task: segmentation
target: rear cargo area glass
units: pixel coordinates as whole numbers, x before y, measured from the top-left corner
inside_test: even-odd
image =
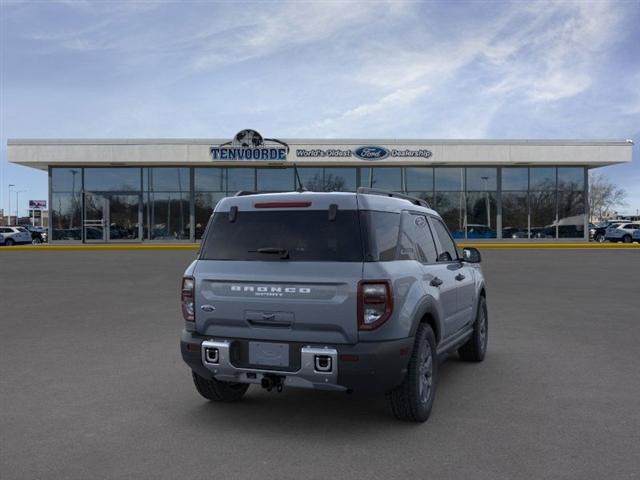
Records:
[[[315,261],[362,262],[364,257],[358,213],[353,210],[338,210],[335,220],[329,221],[329,210],[275,210],[273,211],[238,211],[234,221],[230,221],[229,213],[223,212],[214,214],[203,244],[200,258],[204,260],[242,260],[286,262],[295,261]],[[278,253],[258,253],[258,249],[279,249],[288,252],[288,259]]]

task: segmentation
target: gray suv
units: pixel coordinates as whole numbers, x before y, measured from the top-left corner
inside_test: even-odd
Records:
[[[356,193],[297,192],[268,194],[239,194],[219,201],[204,234],[198,257],[187,269],[182,280],[181,303],[185,325],[181,340],[182,357],[192,370],[196,390],[208,400],[228,402],[240,400],[252,383],[277,392],[288,386],[350,392],[355,390],[385,394],[389,411],[399,419],[424,422],[429,416],[434,398],[439,361],[455,350],[464,361],[481,362],[487,347],[487,304],[479,251],[469,247],[460,254],[442,218],[422,200],[388,192],[362,188]]]

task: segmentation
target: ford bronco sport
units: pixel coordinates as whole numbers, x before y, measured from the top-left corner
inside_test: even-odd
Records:
[[[399,419],[424,422],[429,416],[434,398],[439,361],[455,350],[464,361],[478,362],[484,359],[487,343],[487,305],[479,251],[466,247],[460,256],[451,235],[439,215],[422,200],[388,192],[362,188],[356,193],[297,192],[268,194],[240,194],[220,200],[208,224],[197,259],[188,267],[182,281],[181,302],[185,325],[181,340],[182,357],[191,369],[196,390],[208,400],[228,402],[240,400],[252,383],[277,392],[286,386],[343,391],[365,391],[385,394],[389,411]]]

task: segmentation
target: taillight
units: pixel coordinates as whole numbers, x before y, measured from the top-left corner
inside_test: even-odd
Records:
[[[373,280],[360,282],[358,288],[358,326],[359,330],[372,330],[378,327],[390,318],[393,308],[393,300],[391,284],[388,280]]]
[[[183,277],[182,281],[181,294],[181,301],[182,313],[185,321],[195,321],[194,293],[195,281],[193,277]]]

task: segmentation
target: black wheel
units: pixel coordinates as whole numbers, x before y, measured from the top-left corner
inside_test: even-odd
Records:
[[[413,352],[409,363],[407,375],[402,384],[386,394],[387,407],[396,418],[404,421],[423,422],[428,419],[432,409],[435,393],[437,365],[435,334],[428,324],[421,324],[417,330]]]
[[[597,234],[595,237],[595,241],[599,243],[601,243],[605,242],[605,238],[604,234]]]
[[[37,245],[42,243],[41,239],[37,237],[32,240],[32,244]]]
[[[632,240],[631,236],[627,234],[628,235],[624,235],[624,237],[622,239],[623,243],[631,243],[632,241]]]
[[[193,381],[198,393],[210,401],[223,402],[235,402],[240,400],[244,395],[249,387],[249,384],[223,382],[213,379],[208,379],[203,377],[192,371]]]
[[[5,244],[7,246],[13,246],[15,243],[13,239],[9,238],[10,239],[6,239]]]
[[[485,296],[481,296],[479,301],[477,313],[472,335],[466,343],[458,349],[458,354],[462,360],[472,362],[480,362],[484,359],[486,352],[488,336],[488,316]]]

